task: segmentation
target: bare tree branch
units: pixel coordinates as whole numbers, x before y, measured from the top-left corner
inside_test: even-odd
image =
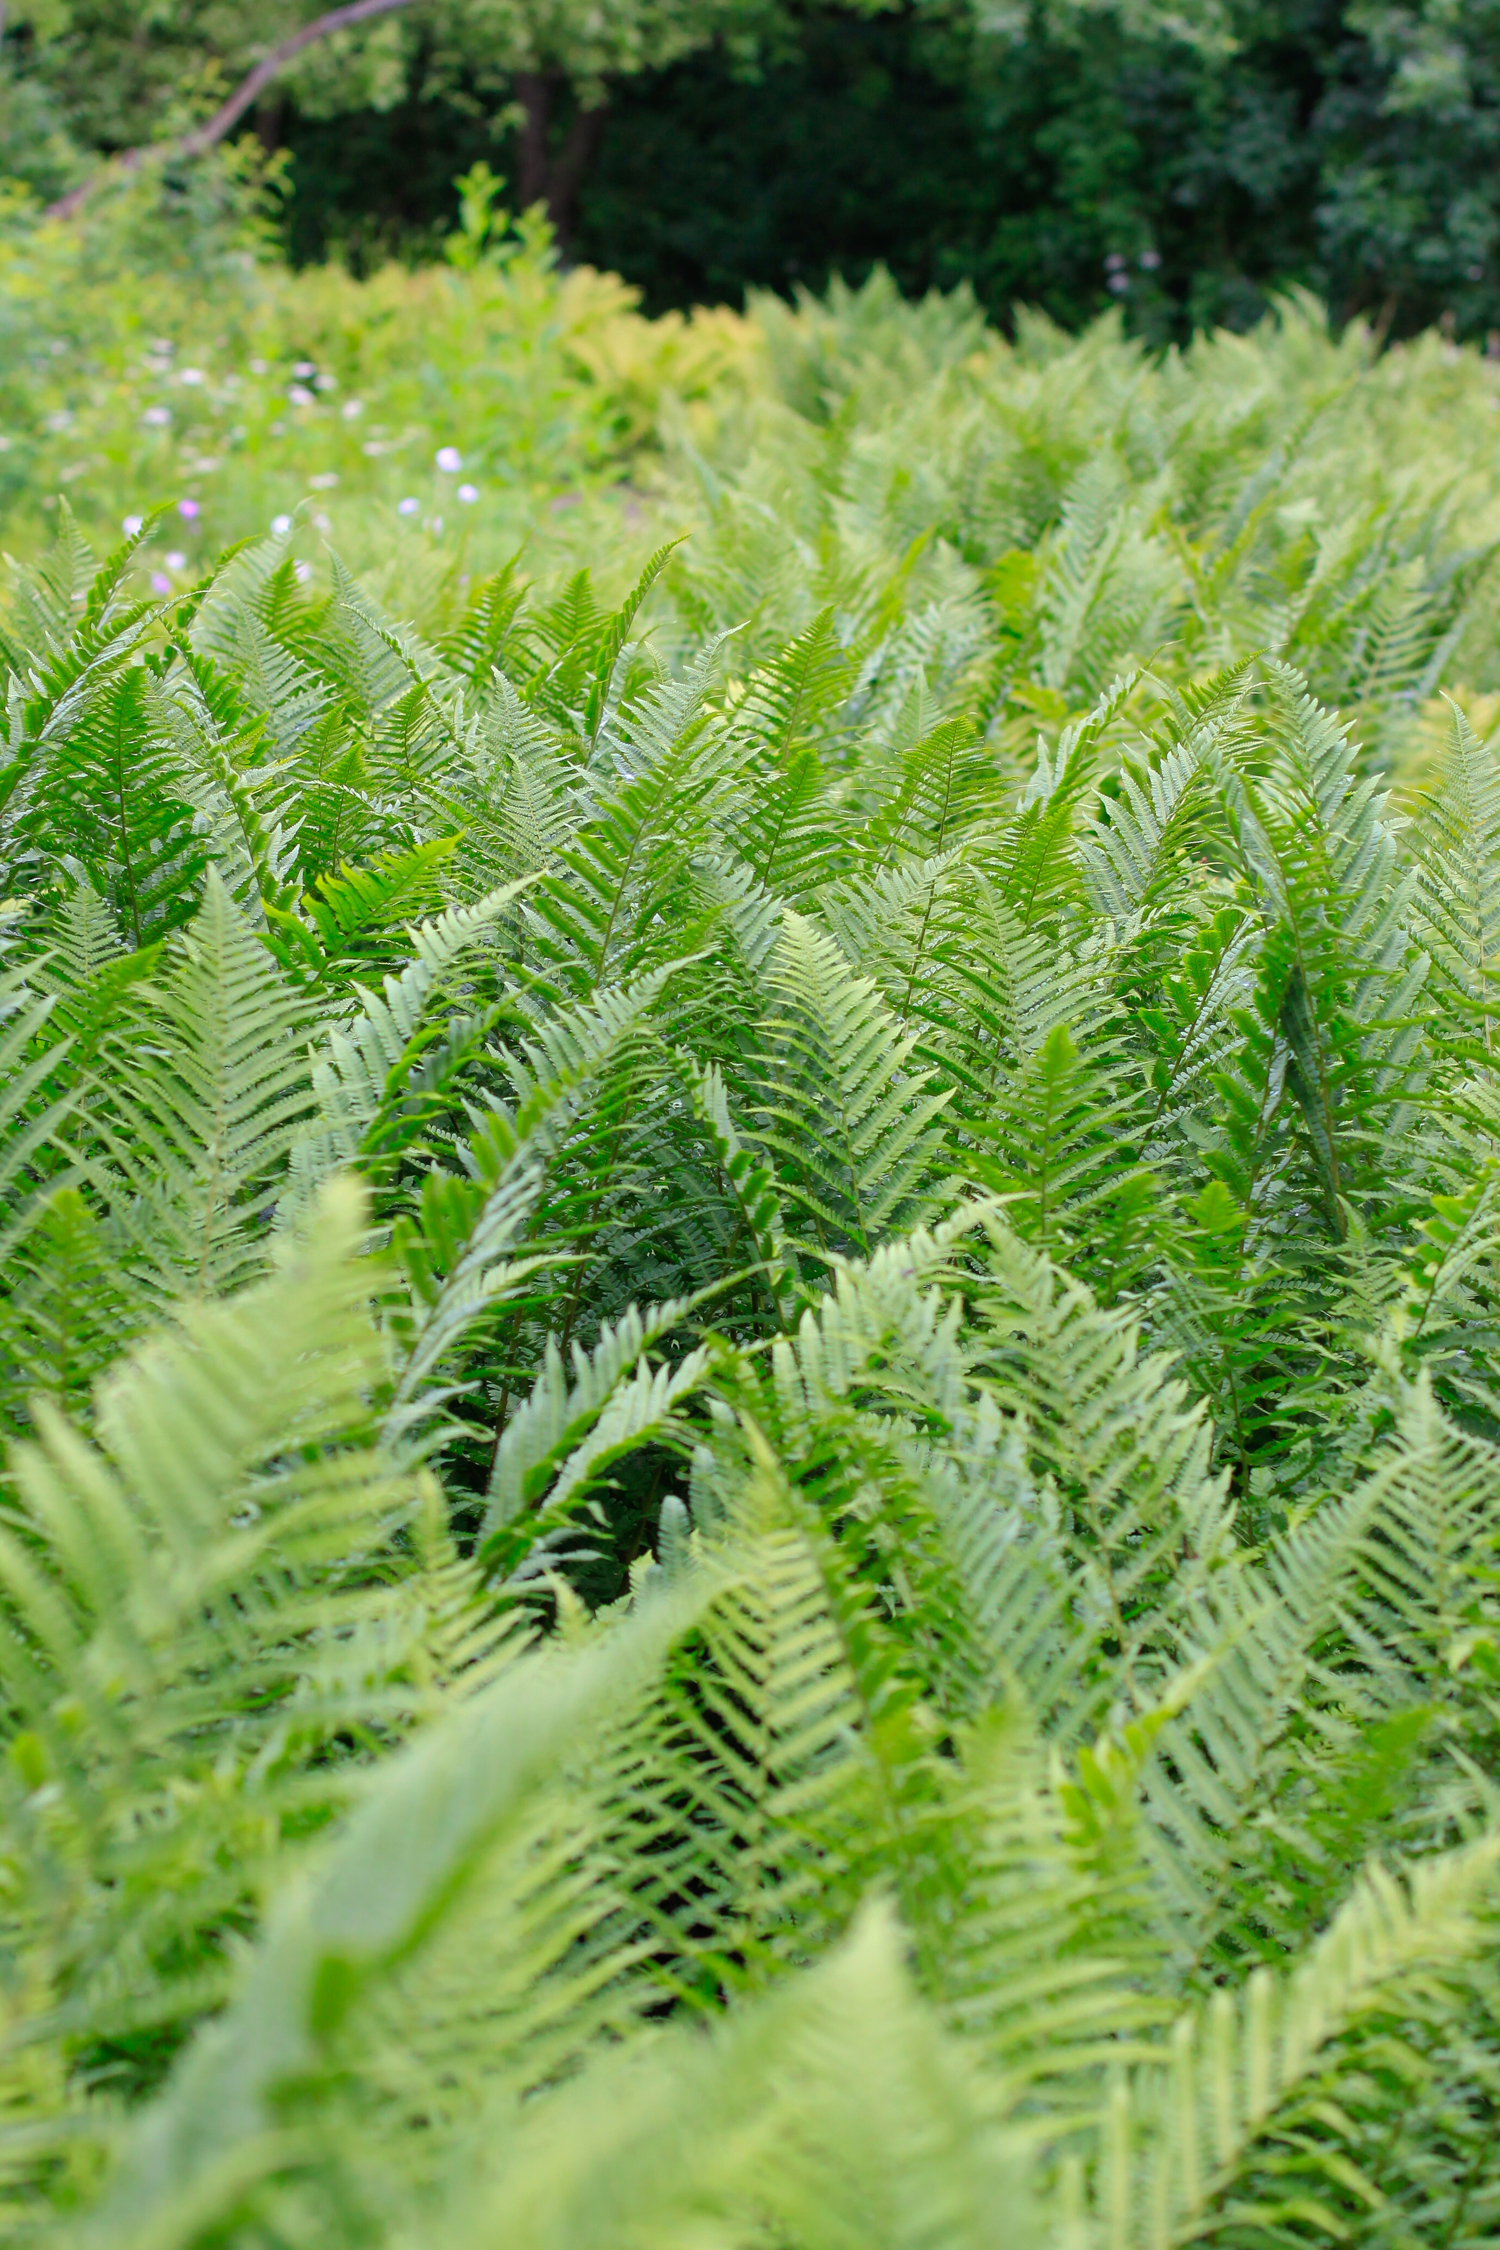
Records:
[[[346,4],[324,13],[280,42],[246,77],[215,113],[179,141],[125,151],[113,161],[123,170],[131,172],[150,160],[202,155],[225,137],[263,90],[298,53],[334,32],[374,19],[410,4],[410,0],[348,0]],[[47,207],[47,217],[68,218],[82,205],[104,174],[102,169]]]

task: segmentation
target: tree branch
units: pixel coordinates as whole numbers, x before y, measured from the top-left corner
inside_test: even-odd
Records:
[[[334,32],[374,19],[410,4],[410,0],[348,0],[346,4],[326,12],[281,41],[245,78],[214,114],[178,141],[124,151],[115,161],[123,171],[133,171],[149,160],[202,155],[225,137],[263,90],[298,53]],[[47,207],[46,216],[58,218],[72,216],[98,183],[103,171],[96,173]]]

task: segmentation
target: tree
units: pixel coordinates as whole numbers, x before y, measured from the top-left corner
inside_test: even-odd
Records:
[[[725,42],[746,68],[795,40],[795,21],[781,0],[613,0],[603,9],[593,0],[357,0],[311,15],[294,0],[190,0],[167,19],[143,0],[31,0],[17,26],[30,72],[59,97],[76,142],[134,168],[148,159],[199,156],[229,135],[273,90],[289,89],[313,112],[389,105],[401,92],[418,41],[441,78],[508,87],[521,129],[517,186],[523,207],[542,202],[565,244],[578,184],[602,137],[613,82],[669,64],[711,43]],[[60,214],[75,209],[89,191],[86,179],[51,207]],[[844,0],[858,12],[876,12],[891,0]]]

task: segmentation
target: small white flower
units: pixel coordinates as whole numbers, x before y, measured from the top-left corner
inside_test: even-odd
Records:
[[[142,528],[143,517],[137,514],[126,516],[123,520],[122,528],[126,537],[132,539],[136,537]]]
[[[313,574],[311,563],[305,560],[299,559],[293,565],[295,579],[300,584],[307,584],[311,579]]]
[[[312,518],[313,526],[321,532],[326,533],[332,530],[332,521],[326,513],[318,512]]]
[[[174,572],[180,572],[186,568],[187,558],[182,552],[174,550],[166,554],[163,559],[167,570]]]
[[[326,372],[317,375],[314,379],[314,387],[317,391],[327,393],[337,389],[337,378],[330,373]]]
[[[168,426],[171,421],[171,410],[162,404],[146,408],[142,418],[146,426],[159,428]]]
[[[272,534],[277,537],[283,537],[290,531],[292,520],[290,515],[284,513],[272,518],[271,529]]]
[[[458,449],[450,445],[442,447],[435,456],[436,469],[445,474],[457,474],[462,467],[462,458]]]
[[[309,488],[314,491],[329,490],[336,488],[341,480],[336,472],[327,472],[313,476],[309,480]]]
[[[64,409],[50,414],[46,419],[45,426],[52,434],[61,434],[73,426],[74,417],[71,411]]]
[[[369,458],[379,458],[391,450],[390,442],[376,439],[371,439],[364,442],[361,447],[362,453]]]
[[[195,386],[203,384],[206,379],[204,371],[195,367],[188,367],[181,370],[179,379],[184,385]]]
[[[479,496],[477,487],[470,483],[464,483],[457,488],[456,497],[459,502],[467,505],[476,502]]]
[[[340,410],[342,418],[351,421],[358,418],[363,412],[363,402],[357,398],[346,400]]]
[[[264,376],[269,370],[268,364],[263,358],[255,357],[248,362],[249,372],[256,377]]]
[[[294,363],[292,373],[298,378],[304,380],[312,377],[315,373],[315,363],[305,360],[300,360]]]
[[[426,527],[435,535],[441,535],[443,528],[443,519],[441,515],[435,515],[430,519]]]
[[[287,395],[290,402],[298,406],[305,406],[314,403],[314,393],[303,384],[295,382],[289,389]]]
[[[405,497],[398,502],[397,513],[404,517],[410,517],[418,512],[420,504],[415,497]]]

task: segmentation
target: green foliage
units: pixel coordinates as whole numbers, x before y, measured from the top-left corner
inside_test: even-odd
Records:
[[[767,47],[784,50],[796,39],[796,13],[770,0],[620,0],[609,10],[517,0],[389,0],[387,10],[329,31],[288,58],[276,86],[312,118],[370,107],[379,113],[399,101],[414,59],[422,57],[435,89],[495,94],[520,72],[561,76],[597,95],[604,83],[661,66],[727,38],[746,61]],[[62,106],[77,141],[99,151],[162,143],[211,112],[268,52],[330,11],[285,0],[254,8],[238,0],[190,0],[169,19],[136,0],[20,0],[9,19],[19,30],[29,79]],[[1196,0],[1212,19],[1211,0]]]
[[[1011,0],[909,0],[868,21],[810,4],[797,50],[748,84],[729,55],[704,54],[619,89],[609,134],[580,202],[578,250],[642,286],[653,308],[697,303],[740,288],[817,289],[886,261],[908,295],[967,281],[995,320],[1032,305],[1075,330],[1115,298],[1135,331],[1159,345],[1217,325],[1248,329],[1289,286],[1312,287],[1342,319],[1364,316],[1405,337],[1444,318],[1478,342],[1500,323],[1499,204],[1489,148],[1500,63],[1493,18],[1470,0],[1351,0],[1351,4],[1139,10]],[[448,201],[444,166],[457,134],[478,153],[485,124],[443,106],[437,73],[416,65],[395,111],[282,124],[298,180],[289,229],[303,257],[370,236],[413,240]],[[1212,15],[1230,35],[1229,51],[1200,37]],[[396,144],[406,163],[395,177],[386,154]]]
[[[53,553],[14,573],[6,615],[0,945],[0,2206],[13,2239],[45,2245],[868,2244],[1134,2250],[1209,2241],[1480,2249],[1500,2228],[1500,1992],[1492,1969],[1500,1879],[1500,1181],[1494,1044],[1497,842],[1486,552],[1416,473],[1390,491],[1371,433],[1413,426],[1446,362],[1362,372],[1308,321],[1147,374],[1114,336],[998,348],[959,303],[904,311],[882,289],[762,323],[759,371],[671,439],[661,503],[590,572],[562,537],[396,610],[405,556],[299,574],[285,535],[257,538],[157,601],[134,542],[96,566],[71,516]],[[1334,360],[1346,382],[1317,459],[1295,436]],[[1477,669],[1450,707],[1432,689],[1460,656]]]
[[[558,271],[546,222],[487,212],[488,230],[453,264],[416,273],[392,266],[364,283],[335,267],[296,276],[268,259],[254,168],[240,147],[174,175],[150,172],[99,191],[82,226],[40,220],[33,205],[0,179],[0,496],[11,550],[34,554],[55,535],[60,493],[96,542],[112,546],[127,515],[160,502],[171,510],[154,559],[160,576],[185,592],[222,547],[285,516],[313,535],[335,520],[343,547],[361,566],[390,551],[391,525],[407,530],[404,577],[442,583],[466,528],[492,568],[515,550],[548,507],[580,508],[579,545],[586,550],[594,495],[620,478],[650,434],[663,393],[694,400],[736,356],[737,323],[715,314],[653,330],[632,314],[633,294],[611,275]]]
[[[908,296],[968,281],[991,318],[1010,324],[1015,306],[1039,307],[1073,331],[1117,300],[1135,332],[1160,345],[1218,325],[1248,329],[1289,286],[1311,287],[1342,320],[1362,316],[1403,337],[1450,316],[1459,335],[1480,342],[1500,323],[1500,206],[1490,148],[1499,59],[1489,11],[1469,0],[1414,4],[1079,6],[1076,0],[900,0],[875,12],[803,0],[765,38],[750,23],[669,65],[611,79],[609,123],[577,195],[572,254],[627,277],[656,311],[861,278],[883,260]],[[326,42],[261,99],[255,129],[288,163],[281,236],[297,264],[344,256],[367,270],[388,255],[431,260],[458,218],[455,174],[483,162],[515,182],[530,162],[507,49],[519,8],[420,1],[364,39]],[[56,194],[78,152],[48,148],[62,120],[96,147],[131,142],[176,81],[186,108],[214,99],[190,58],[231,49],[246,17],[262,39],[282,12],[184,3],[134,37],[140,10],[119,0],[89,0],[73,37],[32,46],[1,138],[5,168]],[[568,145],[569,108],[555,102],[554,162]],[[668,33],[708,10],[661,11]],[[578,15],[556,11],[564,36]]]
[[[1500,61],[1489,11],[1470,0],[1256,8],[1230,0],[981,0],[889,0],[882,6],[719,0],[542,9],[518,0],[417,0],[308,46],[261,95],[245,148],[278,150],[278,233],[298,264],[343,255],[367,271],[387,256],[441,259],[455,223],[471,248],[454,175],[496,170],[567,217],[572,253],[628,277],[656,311],[863,276],[882,259],[909,295],[968,282],[992,318],[1032,305],[1076,329],[1117,299],[1135,331],[1158,346],[1219,325],[1248,329],[1287,288],[1312,288],[1335,312],[1407,337],[1442,319],[1477,342],[1500,324],[1500,217],[1490,140]],[[318,8],[183,0],[168,13],[130,0],[11,0],[0,48],[0,169],[48,201],[122,147],[166,140],[211,112],[252,61]],[[241,199],[216,166],[168,169],[151,226],[136,231],[136,259],[220,223]],[[610,121],[578,187],[580,104],[565,84],[609,99]]]

